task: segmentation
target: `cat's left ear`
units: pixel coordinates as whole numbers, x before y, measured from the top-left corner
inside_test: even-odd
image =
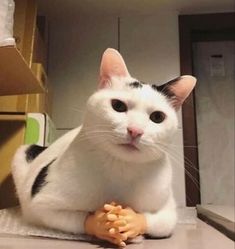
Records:
[[[121,55],[117,50],[111,48],[107,48],[103,54],[101,62],[100,71],[100,79],[99,88],[104,88],[109,86],[110,80],[111,78],[115,76],[120,77],[126,77],[130,76],[130,75],[127,68],[125,63],[124,60]]]
[[[161,92],[168,97],[173,107],[177,110],[178,110],[185,100],[189,95],[192,91],[196,84],[197,79],[194,77],[189,75],[185,75],[172,80],[162,85],[157,87],[160,92]]]

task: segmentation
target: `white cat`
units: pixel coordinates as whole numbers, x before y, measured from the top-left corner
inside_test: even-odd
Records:
[[[145,84],[131,77],[120,54],[115,49],[107,49],[103,55],[100,70],[100,80],[99,89],[88,99],[84,119],[82,126],[71,131],[59,139],[46,149],[36,146],[23,146],[18,149],[13,160],[12,169],[14,179],[24,218],[32,223],[73,233],[84,233],[84,223],[88,214],[97,210],[105,204],[114,201],[124,206],[130,207],[136,212],[144,214],[147,222],[146,234],[155,237],[162,237],[169,236],[173,231],[177,218],[171,184],[172,180],[172,171],[169,159],[164,151],[172,136],[177,129],[177,119],[176,112],[195,86],[196,79],[191,76],[180,77],[161,86]]]

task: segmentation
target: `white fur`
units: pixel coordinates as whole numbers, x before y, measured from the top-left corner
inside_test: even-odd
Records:
[[[176,113],[165,96],[153,90],[149,85],[145,85],[141,88],[132,89],[125,84],[135,81],[131,77],[123,78],[113,77],[110,82],[110,87],[98,90],[88,99],[83,125],[67,134],[59,139],[29,164],[25,161],[25,153],[26,147],[21,147],[14,157],[12,169],[17,191],[25,219],[33,223],[73,233],[84,233],[84,221],[87,214],[100,208],[106,203],[114,201],[124,206],[129,206],[137,212],[145,213],[147,221],[147,233],[152,236],[157,237],[167,236],[171,234],[176,222],[175,202],[172,193],[172,172],[170,163],[166,153],[159,149],[158,143],[168,144],[177,127]],[[137,144],[139,151],[125,150],[119,144],[128,142],[127,126],[137,126],[145,131]],[[57,157],[57,160],[49,166],[49,173],[46,179],[47,183],[32,199],[31,194],[31,188],[40,170]],[[113,110],[111,104],[111,99],[120,99],[128,104],[128,112],[120,113]],[[149,115],[156,110],[163,111],[167,117],[164,122],[158,124],[154,123],[149,119]]]

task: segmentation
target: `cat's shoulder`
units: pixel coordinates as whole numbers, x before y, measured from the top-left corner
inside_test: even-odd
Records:
[[[40,146],[36,144],[24,145],[20,146],[17,150],[14,157],[14,161],[19,161],[20,158],[28,163],[29,163],[35,160],[38,156],[42,154],[47,158],[56,157],[60,156],[69,146],[73,141],[75,137],[79,134],[81,127],[77,127],[77,128],[71,130],[60,137],[47,147]],[[49,157],[47,156],[50,155]]]
[[[67,148],[73,141],[75,138],[79,133],[81,129],[81,126],[78,127],[73,129],[69,131],[60,137],[53,143],[48,147],[52,150],[61,150],[59,149],[63,150]]]

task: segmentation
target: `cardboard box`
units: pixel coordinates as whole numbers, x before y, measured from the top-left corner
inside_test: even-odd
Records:
[[[47,46],[42,37],[37,27],[36,28],[34,43],[33,58],[32,57],[33,63],[38,63],[42,64],[43,68],[47,71]]]
[[[41,113],[29,113],[27,114],[26,127],[24,143],[27,144],[36,144],[42,146],[49,146],[55,139],[55,127],[52,121],[48,115]]]
[[[19,51],[15,47],[11,46],[7,46],[5,47],[0,47],[0,87],[0,96],[9,95],[21,94],[32,93],[43,93],[44,90],[41,84],[37,79],[31,69],[27,64],[25,60]]]
[[[40,86],[41,81],[37,81],[31,69],[34,63],[40,63],[47,67],[47,51],[43,40],[36,27],[37,15],[37,5],[36,0],[15,0],[15,7],[13,31],[16,42],[16,49],[14,46],[4,47],[0,47],[0,86],[1,84],[0,92],[0,96],[9,95],[31,93],[42,93],[44,89]]]
[[[39,32],[42,38],[46,45],[46,46],[48,45],[49,37],[49,24],[47,19],[46,16],[40,15],[37,16],[37,21],[36,21]]]
[[[13,31],[14,29],[14,37],[16,41],[16,45],[19,50],[30,67],[32,63],[33,59],[34,42],[36,30],[37,7],[36,1],[37,0],[15,0],[14,26]]]
[[[10,96],[1,96],[0,99],[0,112],[4,112],[9,113],[9,112],[18,113],[26,112],[27,108],[27,102],[28,104],[27,96],[29,95],[14,95]]]
[[[1,96],[0,99],[0,112],[5,112],[24,113],[33,112],[46,113],[50,115],[51,115],[51,109],[52,90],[50,86],[45,72],[41,64],[35,63],[32,64],[32,69],[37,79],[44,88],[45,89],[45,93],[41,94],[33,94],[21,95],[5,96]]]
[[[43,146],[48,146],[54,141],[55,135],[55,128],[53,123],[48,115],[40,113],[30,113],[26,115],[22,114],[23,115],[16,114],[6,115],[0,114],[0,157],[1,161],[0,166],[0,209],[3,208],[14,206],[18,203],[15,193],[15,189],[11,174],[11,165],[12,159],[18,147],[23,144],[37,144]]]
[[[26,112],[33,112],[46,113],[50,115],[51,115],[51,108],[52,90],[48,81],[47,76],[43,67],[42,64],[38,63],[33,63],[32,65],[32,69],[34,73],[38,80],[39,81],[40,81],[43,86],[45,90],[45,93],[41,94],[29,94],[27,97],[27,103]]]
[[[25,136],[26,122],[26,115],[0,115],[0,156],[1,160],[0,167],[0,208],[3,208],[16,205],[17,203],[17,199],[15,195],[15,190],[11,174],[11,164],[12,158],[16,150],[20,145],[24,143]]]
[[[31,112],[46,113],[50,115],[51,115],[51,103],[50,99],[49,94],[31,94],[27,95],[22,95],[4,96],[0,97],[0,112],[3,113],[26,113]]]

